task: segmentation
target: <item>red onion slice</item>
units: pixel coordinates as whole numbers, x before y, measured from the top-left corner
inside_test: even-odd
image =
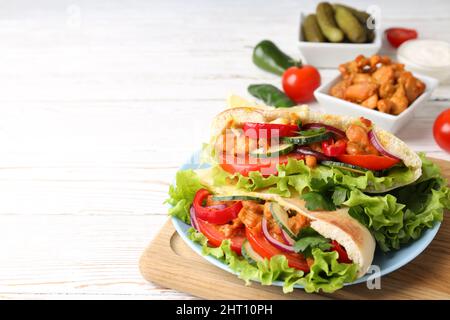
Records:
[[[294,248],[292,245],[288,245],[281,242],[271,236],[268,230],[267,221],[268,220],[264,217],[263,216],[262,223],[262,227],[263,233],[266,239],[273,245],[279,249],[284,251],[287,252],[295,252]]]
[[[324,154],[313,150],[309,147],[300,146],[295,149],[295,151],[298,153],[306,155],[311,155],[315,157],[319,161],[328,161],[332,159]]]
[[[190,211],[190,215],[191,223],[192,227],[198,231],[200,231],[199,228],[197,219],[195,210],[193,206],[191,206]]]
[[[379,141],[374,131],[372,130],[370,130],[368,134],[370,141],[377,150],[382,154],[389,157],[394,159],[401,160],[400,158],[390,153],[386,150],[384,149],[382,145]]]
[[[295,244],[295,240],[290,237],[283,229],[281,229],[282,233],[282,236],[286,243],[289,245],[293,246]]]
[[[319,123],[310,123],[303,125],[301,129],[304,130],[313,129],[317,129],[324,128],[328,131],[334,133],[336,137],[336,139],[341,139],[346,137],[346,136],[345,132],[339,129],[332,126]]]

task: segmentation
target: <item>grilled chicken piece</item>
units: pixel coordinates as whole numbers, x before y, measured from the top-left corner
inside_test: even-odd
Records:
[[[236,232],[241,230],[244,225],[243,224],[240,218],[239,217],[234,219],[233,219],[231,223],[225,224],[219,227],[220,231],[222,231],[227,239],[233,236]]]
[[[388,82],[381,84],[378,90],[378,93],[381,99],[387,98],[391,97],[394,93],[396,88],[392,82]]]
[[[382,85],[386,83],[393,83],[394,81],[394,71],[392,66],[390,65],[383,65],[372,74],[372,78],[374,82],[380,85]]]
[[[424,92],[425,88],[425,84],[420,80],[414,77],[411,72],[403,72],[398,79],[398,83],[402,85],[403,85],[404,88],[410,105],[419,95],[420,95]]]
[[[386,113],[390,113],[393,106],[393,103],[388,99],[380,99],[377,103],[377,107],[379,111]]]
[[[351,79],[349,78],[345,79],[344,79],[335,84],[330,90],[330,94],[335,97],[342,99],[344,99],[345,95],[345,91],[351,84]]]
[[[403,86],[404,85],[399,84],[393,96],[389,99],[392,103],[392,107],[391,111],[394,115],[398,115],[408,107],[409,103],[405,90]]]
[[[375,94],[370,97],[362,102],[361,105],[368,108],[373,109],[375,109],[377,106],[378,100],[378,96],[379,95]]]
[[[238,217],[246,227],[252,228],[256,227],[260,222],[261,224],[262,217],[264,210],[264,205],[258,204],[257,202],[253,201],[242,201],[243,208],[239,211]]]
[[[305,228],[305,227],[309,226],[309,222],[308,218],[302,215],[298,214],[296,214],[288,219],[288,225],[290,229],[294,234],[298,235],[301,229]]]
[[[360,103],[366,100],[374,94],[375,94],[378,87],[376,84],[368,83],[363,83],[361,84],[354,84],[350,86],[345,90],[345,94],[344,95],[346,100],[354,102]]]
[[[374,82],[370,74],[366,73],[357,73],[353,75],[352,79],[352,83],[355,84],[373,83]]]

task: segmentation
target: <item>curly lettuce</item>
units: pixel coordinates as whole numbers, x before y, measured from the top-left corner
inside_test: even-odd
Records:
[[[397,167],[390,169],[386,176],[376,177],[372,171],[368,171],[363,175],[357,175],[347,171],[329,167],[322,165],[312,169],[307,166],[303,160],[297,160],[291,157],[286,164],[277,165],[278,171],[278,176],[271,175],[265,178],[259,171],[254,171],[249,173],[248,177],[238,174],[228,176],[237,180],[236,187],[252,191],[268,188],[267,192],[279,194],[284,197],[290,197],[290,192],[288,186],[292,187],[300,193],[317,190],[316,185],[326,184],[336,186],[342,186],[364,190],[368,188],[375,191],[379,191],[386,190],[398,184],[408,183],[413,177],[413,172],[410,168],[404,167]],[[227,173],[222,172],[222,176]]]
[[[278,166],[279,174],[275,176],[263,177],[260,172],[250,172],[248,178],[238,174],[233,176],[225,172],[219,167],[213,167],[217,175],[215,183],[219,185],[227,179],[235,179],[238,188],[250,191],[264,190],[264,192],[279,194],[284,197],[290,197],[293,189],[302,194],[308,208],[315,210],[320,208],[330,210],[343,205],[349,207],[349,213],[363,224],[368,227],[374,236],[381,250],[385,252],[395,249],[399,249],[402,245],[419,238],[426,228],[431,228],[437,222],[442,221],[444,209],[450,209],[450,192],[446,180],[442,177],[438,166],[426,158],[424,154],[419,154],[422,160],[422,175],[416,182],[392,190],[383,194],[367,194],[361,191],[370,185],[379,190],[390,187],[396,181],[409,181],[412,174],[410,169],[399,167],[391,170],[388,176],[376,177],[370,171],[363,175],[357,175],[334,168],[319,166],[314,169],[307,167],[303,160],[289,159],[289,163]]]
[[[199,178],[193,170],[179,170],[176,175],[176,184],[169,187],[169,198],[164,202],[172,205],[168,212],[170,216],[174,216],[186,223],[190,224],[190,216],[189,211],[193,201],[195,195],[198,190],[202,188]]]
[[[352,190],[348,199],[343,204],[350,207],[349,213],[371,230],[380,248],[385,252],[394,249],[399,249],[402,245],[419,238],[425,229],[433,227],[435,223],[443,220],[444,209],[450,209],[450,190],[447,186],[447,181],[441,176],[439,167],[421,154],[423,175],[415,183],[395,189],[384,195],[374,196],[369,196],[357,190]]]
[[[305,275],[303,271],[292,268],[288,266],[288,261],[284,255],[278,255],[274,256],[269,260],[264,258],[264,261],[253,264],[249,262],[244,258],[239,256],[231,250],[230,240],[224,240],[219,247],[214,248],[207,245],[207,237],[191,228],[188,231],[188,237],[193,241],[200,244],[204,255],[209,255],[225,263],[233,272],[237,273],[239,278],[245,281],[246,285],[250,285],[251,281],[255,281],[259,282],[263,285],[269,285],[278,280],[283,281],[283,292],[286,293],[292,292],[296,284],[303,285],[306,292],[310,293],[322,291],[327,293],[331,293],[343,287],[344,283],[352,282],[356,279],[358,266],[355,264],[346,264],[337,262],[338,252],[324,252],[317,248],[312,250],[312,254],[314,261],[309,273]]]

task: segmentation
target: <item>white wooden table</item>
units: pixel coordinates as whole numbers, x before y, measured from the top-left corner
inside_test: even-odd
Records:
[[[178,166],[207,139],[210,119],[224,107],[226,95],[232,92],[245,96],[248,84],[259,82],[280,83],[278,78],[257,69],[251,62],[252,46],[265,37],[271,39],[292,56],[299,56],[296,46],[299,10],[313,11],[315,6],[313,1],[135,1],[25,1],[1,0],[0,5],[0,298],[126,298],[160,299],[193,298],[188,295],[147,283],[141,277],[138,270],[138,257],[167,219],[163,201]],[[450,41],[450,2],[428,0],[425,6],[407,1],[386,1],[379,2],[385,27],[396,25],[417,28],[422,38],[436,38]],[[417,115],[413,122],[399,135],[416,150],[426,151],[432,156],[450,160],[450,156],[439,149],[432,139],[431,127],[436,114],[450,106],[450,101],[430,101]],[[437,89],[432,99],[450,99],[450,87],[447,83]],[[321,70],[323,80],[328,79],[334,70]],[[347,1],[364,9],[366,4]]]

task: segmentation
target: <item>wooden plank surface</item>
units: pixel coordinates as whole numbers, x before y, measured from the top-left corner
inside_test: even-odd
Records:
[[[177,169],[208,137],[209,121],[222,109],[227,94],[233,92],[244,95],[249,83],[268,82],[279,85],[279,79],[254,67],[250,59],[252,46],[263,38],[274,39],[288,54],[299,55],[295,41],[299,10],[312,11],[318,1],[270,1],[146,1],[20,0],[0,2],[0,253],[0,298],[69,298],[73,297],[106,298],[194,298],[189,295],[146,282],[140,275],[137,264],[141,251],[165,223],[166,208],[162,203]],[[384,27],[398,25],[417,28],[422,37],[449,40],[450,2],[436,0],[428,1],[426,6],[412,5],[408,0],[394,1],[377,1],[382,11]],[[436,115],[449,106],[449,102],[436,99],[450,99],[450,85],[446,83],[438,87],[431,100],[418,113],[408,127],[398,134],[415,150],[428,152],[431,156],[450,160],[450,156],[438,148],[432,139],[431,126]],[[320,70],[323,80],[330,79],[335,70]],[[363,1],[345,1],[362,8],[368,5]],[[383,52],[393,54],[392,50],[385,46]]]

